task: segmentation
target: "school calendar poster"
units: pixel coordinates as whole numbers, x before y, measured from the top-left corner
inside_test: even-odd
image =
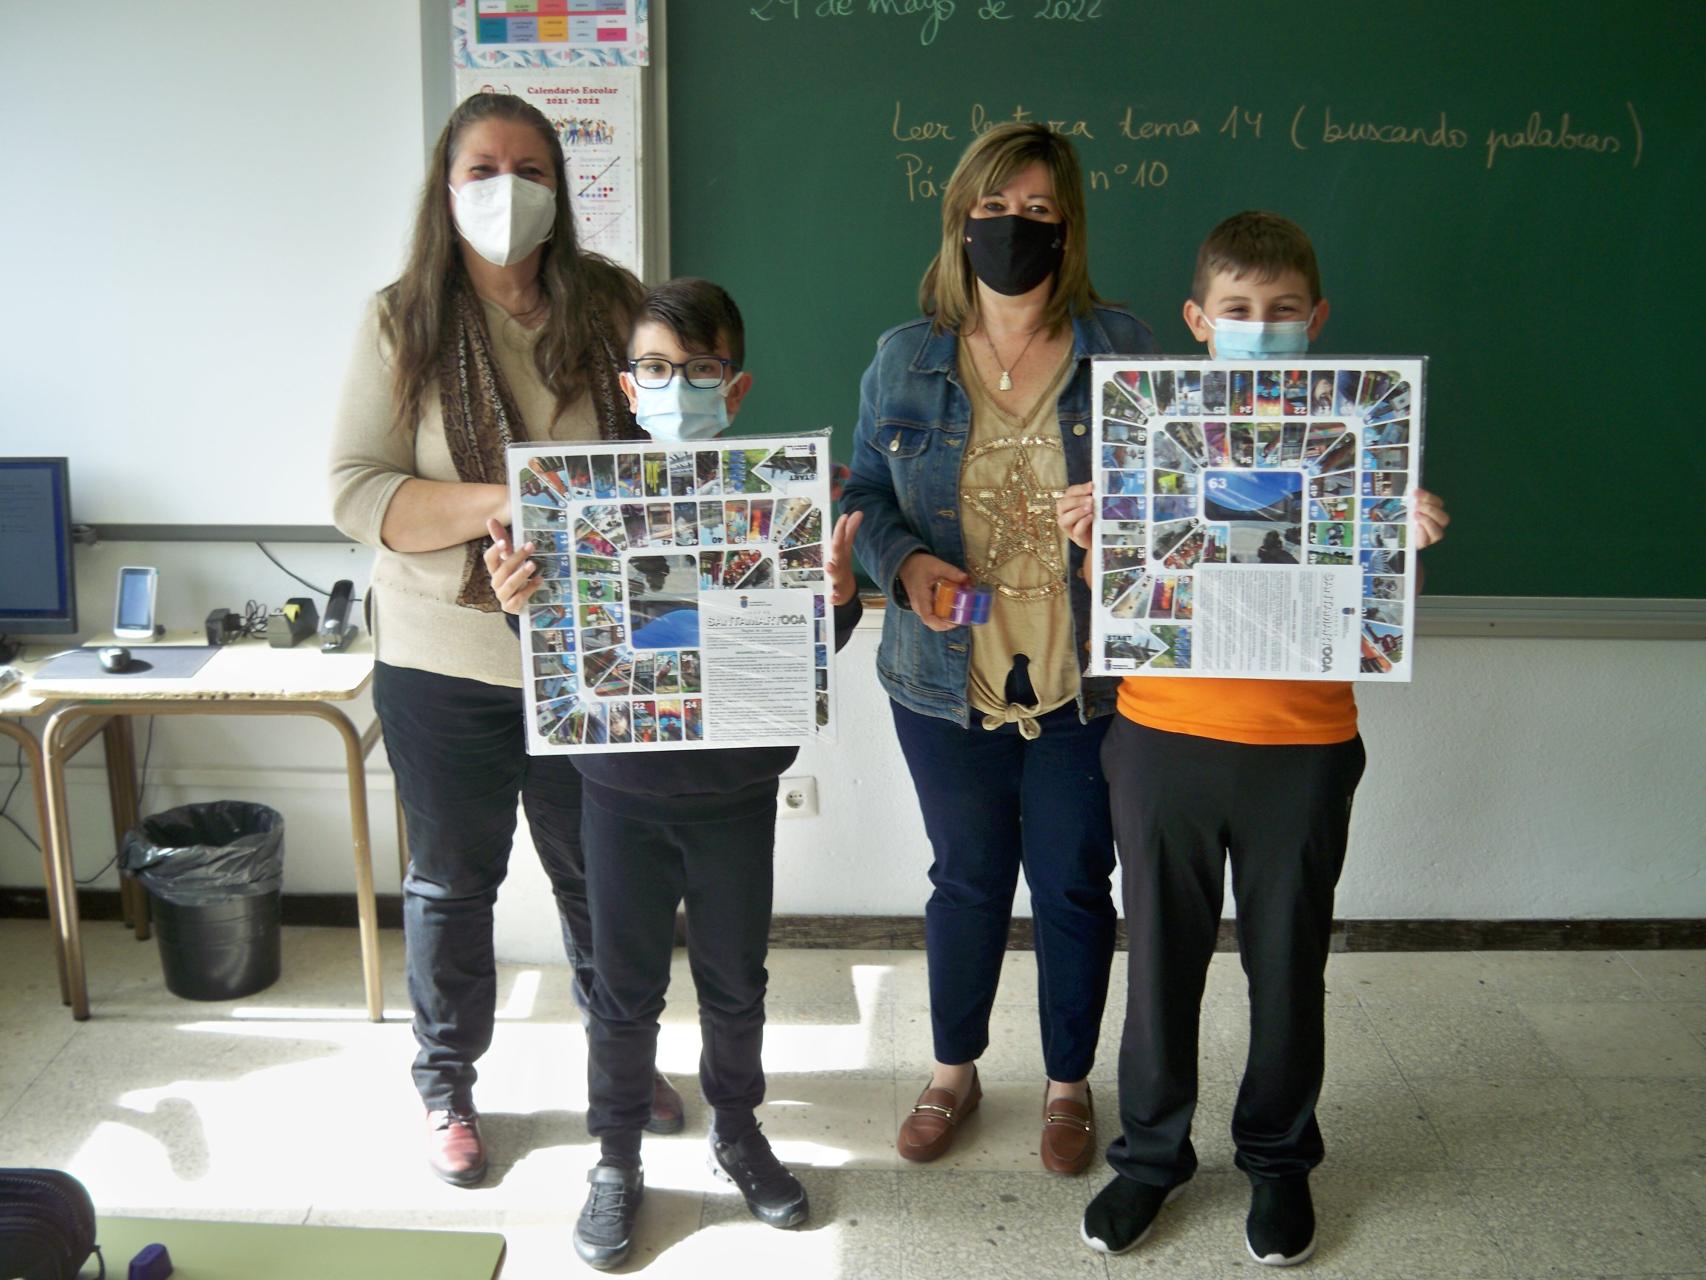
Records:
[[[1410,680],[1416,590],[1412,493],[1420,481],[1425,358],[1366,357],[1262,363],[1147,357],[1093,361],[1096,407],[1095,533],[1089,565],[1093,585],[1092,674],[1403,681]]]
[[[738,437],[691,444],[617,443],[512,445],[507,453],[515,542],[532,541],[541,586],[523,611],[522,652],[530,754],[797,745],[817,735],[833,736],[833,616],[824,564],[830,495],[827,435],[782,437]]]

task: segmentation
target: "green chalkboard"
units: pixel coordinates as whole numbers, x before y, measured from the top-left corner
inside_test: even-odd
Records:
[[[1074,133],[1089,180],[1090,260],[1097,289],[1150,321],[1165,351],[1195,351],[1179,315],[1197,245],[1214,222],[1245,207],[1275,208],[1312,232],[1333,312],[1315,352],[1421,354],[1431,356],[1425,482],[1451,502],[1452,535],[1426,558],[1430,593],[1487,596],[1706,598],[1706,414],[1702,414],[1706,331],[1706,113],[1701,92],[1706,6],[1695,0],[1582,5],[1455,0],[1382,4],[1345,0],[1305,5],[1216,0],[680,0],[668,7],[667,53],[672,270],[725,283],[745,310],[755,387],[743,429],[836,428],[838,454],[849,453],[860,375],[882,330],[915,314],[916,285],[938,236],[938,190],[978,125],[1022,115]]]

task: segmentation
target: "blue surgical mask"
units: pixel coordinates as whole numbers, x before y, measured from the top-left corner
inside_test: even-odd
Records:
[[[1305,355],[1309,347],[1308,329],[1310,321],[1256,322],[1223,317],[1206,321],[1215,333],[1214,358],[1225,360],[1259,360],[1279,356]]]
[[[640,427],[656,441],[679,442],[702,440],[715,437],[728,428],[729,422],[726,394],[728,384],[712,388],[693,387],[682,376],[675,376],[666,386],[657,388],[637,387],[636,418]]]

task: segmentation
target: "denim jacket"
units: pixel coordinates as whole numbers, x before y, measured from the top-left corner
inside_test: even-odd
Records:
[[[917,618],[896,578],[902,560],[920,550],[962,567],[966,563],[959,507],[961,461],[970,426],[971,404],[958,375],[958,337],[933,331],[930,319],[919,317],[880,336],[875,357],[862,378],[859,417],[843,509],[865,514],[854,548],[867,573],[889,594],[878,657],[878,677],[888,695],[912,711],[971,725],[968,689],[971,636],[968,626],[934,633]],[[1057,402],[1069,484],[1091,480],[1093,460],[1090,356],[1154,353],[1156,345],[1148,327],[1123,310],[1097,306],[1090,315],[1073,318],[1075,371]],[[1082,655],[1089,638],[1089,591],[1079,574],[1084,552],[1071,547],[1068,578],[1075,641]],[[1077,698],[1081,720],[1112,712],[1117,679],[1085,678]]]

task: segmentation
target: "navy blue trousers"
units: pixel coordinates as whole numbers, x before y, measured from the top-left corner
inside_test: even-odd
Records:
[[[891,700],[897,735],[915,785],[934,854],[926,926],[934,1053],[939,1062],[957,1064],[976,1060],[988,1045],[988,1024],[1003,961],[1019,871],[1023,871],[1032,899],[1039,984],[1039,1018],[1045,1067],[1051,1079],[1076,1082],[1088,1075],[1094,1060],[1115,942],[1116,915],[1110,887],[1115,860],[1106,788],[1098,756],[1109,717],[1082,724],[1073,703],[1040,717],[1041,736],[1027,742],[1012,723],[991,731],[915,713]]]
[[[506,873],[520,798],[538,854],[552,884],[568,958],[575,971],[576,994],[583,1002],[591,982],[592,938],[580,841],[582,779],[566,756],[530,758],[525,751],[523,691],[378,662],[373,696],[406,819],[410,866],[402,884],[407,972],[418,1050],[412,1074],[428,1109],[471,1107],[477,1061],[490,1046],[495,1022],[496,974],[493,947],[493,904]]]

